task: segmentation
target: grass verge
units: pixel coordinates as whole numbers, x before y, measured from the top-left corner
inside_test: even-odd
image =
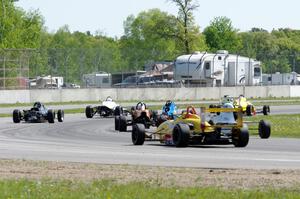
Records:
[[[293,189],[280,189],[278,190],[270,188],[265,188],[262,190],[258,190],[254,189],[250,190],[237,189],[231,190],[209,187],[201,188],[203,187],[194,187],[182,188],[174,187],[168,188],[146,183],[138,183],[118,184],[108,180],[85,182],[66,180],[60,180],[56,181],[44,179],[37,181],[22,179],[20,180],[0,180],[0,198],[32,198],[30,199],[39,198],[108,198],[106,199],[115,198],[143,198],[148,199],[157,198],[169,199],[183,198],[212,199],[243,198],[257,198],[264,199],[299,198],[300,194],[299,190]]]
[[[259,122],[262,118],[263,119],[270,122],[271,124],[271,137],[282,137],[287,138],[285,137],[292,138],[300,138],[300,133],[299,129],[300,125],[300,114],[293,114],[291,115],[267,115],[269,116],[258,115],[254,117],[249,118],[245,118],[245,120],[255,122]],[[257,129],[255,130],[251,129],[249,133],[253,135],[258,134],[258,130]],[[250,128],[254,127],[258,127],[258,123],[257,124],[250,126]]]

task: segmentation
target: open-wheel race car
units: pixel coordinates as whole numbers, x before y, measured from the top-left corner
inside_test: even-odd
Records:
[[[268,105],[264,105],[261,107],[255,107],[249,100],[248,102],[247,98],[243,96],[245,95],[241,95],[236,99],[235,99],[233,103],[234,107],[241,107],[244,113],[248,116],[256,115],[257,114],[262,113],[264,115],[269,115],[270,113],[270,106]]]
[[[211,108],[207,109],[202,106],[200,115],[197,114],[194,107],[190,106],[182,114],[173,120],[167,120],[160,125],[153,131],[147,130],[143,124],[139,123],[134,124],[132,130],[132,141],[134,145],[143,145],[145,141],[158,141],[167,145],[174,145],[177,147],[186,147],[189,145],[209,145],[228,144],[232,144],[236,147],[245,147],[248,145],[249,137],[249,133],[248,126],[243,123],[243,114],[241,108],[234,108],[230,103],[220,108]],[[233,112],[237,112],[237,119],[234,118]],[[260,129],[262,133],[265,133],[265,129]]]
[[[139,123],[139,124],[143,124],[145,128],[149,128],[151,126],[155,126],[157,122],[158,115],[157,111],[153,111],[148,109],[146,104],[143,102],[138,102],[136,106],[132,107],[130,111],[124,110],[121,108],[122,111],[120,115],[116,115],[115,118],[115,130],[118,130],[122,132],[126,132],[127,130],[127,126],[130,126]]]
[[[34,122],[38,123],[40,122],[44,122],[48,121],[50,123],[54,123],[56,118],[56,112],[51,109],[47,109],[43,104],[39,102],[35,102],[32,108],[28,110],[23,110],[23,112],[19,111],[21,110],[15,109],[13,112],[13,122],[16,123],[20,123],[21,121],[30,122]],[[59,122],[63,122],[64,120],[64,111],[60,109],[57,112],[57,119]]]
[[[115,102],[113,100],[111,97],[107,97],[105,101],[102,102],[102,105],[93,107],[91,106],[87,106],[85,110],[86,117],[89,118],[93,118],[94,115],[99,114],[101,118],[102,117],[108,117],[118,115],[120,115],[122,111],[120,106]]]
[[[234,97],[227,95],[225,95],[221,100],[220,104],[215,105],[213,104],[208,107],[213,108],[219,108],[223,105],[221,104],[229,103],[233,103],[231,104],[235,107],[233,108],[242,108],[242,111],[244,115],[249,116],[253,116],[257,114],[269,115],[270,113],[270,106],[268,105],[264,105],[261,107],[255,107],[251,102],[247,100],[247,98],[242,95],[235,99]]]

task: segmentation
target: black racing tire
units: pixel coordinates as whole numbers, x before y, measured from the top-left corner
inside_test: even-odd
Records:
[[[55,116],[55,112],[50,109],[49,108],[47,115],[47,119],[49,123],[54,123]]]
[[[119,116],[123,114],[123,108],[121,106],[117,106],[116,108],[115,106],[114,112],[114,116]]]
[[[119,131],[119,124],[120,116],[115,116],[115,130],[118,131]]]
[[[16,109],[13,111],[13,122],[16,123],[20,123],[21,119],[21,114],[20,110]]]
[[[152,111],[151,116],[152,120],[156,127],[157,125],[157,128],[159,123],[158,120],[159,120],[158,111],[154,110],[156,111]]]
[[[249,132],[248,128],[244,127],[240,129],[236,129],[235,134],[232,139],[233,143],[235,147],[246,147],[248,145],[249,139]]]
[[[216,108],[216,105],[212,104],[211,105],[210,103],[209,108]]]
[[[119,119],[119,131],[122,132],[126,132],[127,130],[127,120],[125,116],[120,116]]]
[[[168,120],[166,115],[163,115],[163,114],[159,116],[155,123],[156,127],[160,126],[162,123]]]
[[[145,127],[144,125],[140,123],[137,123],[132,126],[132,141],[134,145],[143,145],[145,140]]]
[[[215,108],[221,108],[221,105],[215,105],[214,109]],[[217,112],[217,115],[220,115],[220,112]]]
[[[57,113],[57,116],[58,122],[63,122],[64,120],[64,111],[60,109],[59,109]]]
[[[263,108],[263,115],[269,115],[270,111],[270,109],[269,105],[264,105]]]
[[[91,106],[87,106],[85,110],[86,117],[89,118],[93,118],[93,108]]]
[[[252,112],[253,106],[251,105],[247,105],[246,110],[246,115],[248,116],[252,116]]]
[[[172,134],[173,143],[174,143],[176,147],[187,147],[189,143],[190,135],[190,129],[188,125],[186,124],[177,124],[174,128]]]
[[[260,120],[258,130],[259,135],[261,139],[268,139],[270,137],[271,133],[271,126],[269,122],[262,120]]]

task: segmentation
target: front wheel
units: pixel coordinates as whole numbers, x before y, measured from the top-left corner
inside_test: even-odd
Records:
[[[259,124],[259,128],[258,130],[260,138],[264,139],[268,139],[270,137],[271,133],[271,127],[270,123],[263,120],[260,120]]]
[[[63,122],[64,120],[64,111],[62,110],[58,110],[57,114],[57,118],[59,122]]]
[[[143,124],[139,123],[135,124],[134,124],[132,128],[132,141],[134,145],[143,145],[145,140],[145,126]]]

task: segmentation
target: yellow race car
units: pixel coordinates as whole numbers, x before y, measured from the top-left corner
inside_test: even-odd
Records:
[[[233,101],[233,104],[235,108],[241,107],[243,112],[244,113],[248,116],[250,116],[255,115],[259,113],[263,113],[263,115],[269,115],[270,111],[270,109],[269,105],[265,105],[261,108],[256,108],[251,102],[247,100],[247,98],[242,95],[241,94],[238,98]]]
[[[226,95],[222,98],[221,99],[220,104],[216,105],[213,104],[208,107],[213,108],[217,108],[222,106],[222,104],[229,103],[233,104],[233,107],[236,108],[242,108],[242,111],[244,115],[249,116],[254,116],[254,115],[262,113],[264,115],[269,115],[270,113],[270,107],[269,105],[265,105],[262,107],[255,107],[251,102],[247,100],[247,98],[242,95],[235,99],[234,97],[227,95]]]
[[[177,147],[186,147],[189,145],[205,145],[209,144],[213,145],[222,144],[232,144],[236,147],[243,147],[247,146],[249,139],[249,132],[247,126],[243,124],[242,112],[242,108],[233,108],[231,104],[222,108],[211,108],[207,109],[202,106],[200,115],[197,114],[195,108],[191,106],[187,107],[187,110],[173,120],[168,120],[159,125],[154,131],[146,130],[144,124],[137,124],[133,125],[132,134],[132,141],[134,145],[143,145],[145,140],[148,141],[158,141],[167,145],[174,145]],[[237,112],[238,117],[235,121],[233,112]]]

